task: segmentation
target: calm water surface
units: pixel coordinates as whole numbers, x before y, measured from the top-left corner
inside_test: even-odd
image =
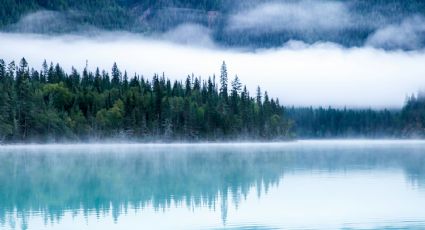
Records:
[[[419,141],[301,141],[292,143],[254,144],[137,145],[62,145],[38,146],[0,146],[0,229],[146,229],[425,229],[425,142]]]

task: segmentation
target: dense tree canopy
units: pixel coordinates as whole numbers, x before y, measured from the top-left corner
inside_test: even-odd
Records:
[[[295,131],[299,137],[306,138],[351,138],[355,137],[370,138],[401,137],[402,124],[399,118],[399,111],[363,109],[350,109],[321,108],[323,107],[316,108],[309,107],[305,108],[289,108],[286,110],[288,116],[294,121]]]
[[[365,138],[421,138],[425,137],[425,97],[422,94],[410,96],[401,110],[397,109],[388,110],[388,109],[377,110],[369,109],[349,109],[345,108],[341,109],[330,108],[314,108],[310,107],[304,108],[287,108],[285,113],[289,119],[293,121],[293,130],[300,138],[354,138],[358,137]]]
[[[216,141],[242,139],[247,140],[279,140],[291,138],[342,138],[365,137],[371,138],[396,137],[425,137],[425,97],[421,94],[408,98],[404,107],[400,110],[392,110],[317,108],[300,108],[292,107],[284,108],[277,99],[272,99],[258,87],[255,96],[251,96],[236,75],[230,82],[225,62],[221,66],[218,84],[215,76],[204,79],[190,75],[183,81],[172,81],[162,76],[156,75],[150,80],[136,74],[130,77],[126,71],[121,71],[115,62],[110,73],[104,70],[89,71],[86,67],[80,74],[74,67],[68,75],[59,64],[44,62],[40,71],[31,69],[24,58],[17,64],[13,61],[7,64],[0,58],[0,142],[57,141],[75,141],[102,140],[110,138],[140,141],[171,141],[175,140],[202,141]]]
[[[156,75],[150,80],[136,74],[130,78],[126,71],[122,72],[115,63],[110,74],[106,71],[89,72],[86,67],[80,74],[74,67],[69,75],[58,65],[43,63],[41,71],[30,69],[26,60],[22,59],[17,67],[13,61],[7,65],[0,59],[0,141],[51,141],[74,140],[100,140],[104,138],[122,138],[128,140],[221,140],[238,138],[266,140],[288,138],[290,125],[278,100],[268,98],[266,92],[263,100],[259,101],[251,97],[245,86],[242,90],[242,85],[237,77],[232,81],[231,89],[227,90],[227,68],[224,62],[221,68],[220,87],[216,84],[215,76],[201,81],[201,77],[188,76],[184,82],[178,81],[173,82],[163,76]]]

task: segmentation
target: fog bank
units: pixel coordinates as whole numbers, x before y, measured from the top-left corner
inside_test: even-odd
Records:
[[[293,41],[280,48],[249,51],[234,49],[224,49],[211,44],[206,48],[173,43],[165,40],[155,40],[128,33],[106,33],[90,38],[66,35],[49,37],[41,35],[0,33],[0,57],[7,62],[25,57],[32,68],[40,69],[43,60],[58,62],[69,72],[73,66],[82,71],[88,60],[89,69],[94,70],[97,66],[109,70],[115,60],[122,71],[126,69],[131,76],[135,72],[151,78],[154,73],[163,73],[172,79],[183,80],[189,73],[206,78],[214,74],[218,76],[221,62],[225,60],[228,65],[230,79],[236,74],[254,95],[257,84],[268,91],[271,96],[278,97],[281,103],[287,105],[305,106],[310,105],[318,106],[381,107],[399,107],[405,102],[405,97],[425,87],[425,53],[421,51],[389,51],[368,47],[347,49],[331,43],[319,43],[311,45]],[[178,40],[176,31],[172,38]],[[188,45],[190,41],[183,40]]]

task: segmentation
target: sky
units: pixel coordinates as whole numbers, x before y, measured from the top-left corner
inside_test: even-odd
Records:
[[[393,21],[381,15],[376,20],[351,12],[348,5],[338,1],[280,1],[276,0],[243,5],[242,3],[227,19],[223,29],[229,32],[236,31],[240,33],[261,34],[285,32],[320,38],[321,34],[336,34],[340,31],[354,28],[373,29],[372,33],[367,37],[362,45],[348,47],[323,39],[308,44],[301,40],[291,40],[278,47],[250,49],[243,47],[225,47],[214,40],[214,31],[202,25],[191,23],[185,23],[172,28],[165,32],[147,36],[125,32],[103,32],[99,30],[92,36],[62,35],[42,35],[33,33],[31,29],[41,25],[63,26],[68,23],[62,22],[59,13],[42,11],[23,16],[14,26],[20,29],[10,33],[0,33],[0,57],[7,62],[25,57],[32,68],[40,69],[44,59],[54,63],[59,62],[68,73],[74,65],[80,72],[85,66],[87,60],[89,69],[93,70],[97,67],[110,70],[113,63],[117,62],[118,66],[132,75],[136,72],[150,78],[156,73],[165,75],[174,80],[183,80],[189,75],[201,76],[205,79],[214,74],[218,77],[221,63],[227,62],[230,79],[237,75],[253,95],[257,86],[268,91],[269,96],[278,97],[282,104],[290,106],[326,106],[364,108],[400,108],[407,97],[425,88],[425,51],[422,47],[425,31],[425,19],[419,15],[409,15],[401,17],[399,21]],[[57,23],[45,23],[53,20]]]

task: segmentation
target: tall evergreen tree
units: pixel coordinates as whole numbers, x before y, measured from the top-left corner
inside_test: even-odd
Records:
[[[256,102],[260,107],[262,104],[262,96],[261,89],[258,85],[256,92]]]
[[[33,96],[31,89],[31,83],[30,85],[29,75],[28,64],[23,57],[20,62],[19,67],[16,74],[16,86],[17,102],[18,100],[17,107],[17,120],[19,121],[18,128],[20,132],[21,136],[23,140],[27,139],[30,134],[31,124],[33,114],[32,111],[33,106],[32,102]]]
[[[112,78],[111,83],[112,87],[116,87],[115,88],[119,87],[121,80],[121,72],[118,67],[116,63],[114,63],[112,69],[112,74],[111,72]]]
[[[220,89],[220,94],[227,102],[228,94],[228,76],[226,63],[223,61],[221,68],[220,81],[221,86]]]
[[[4,60],[0,59],[0,143],[9,138],[13,135],[13,119],[11,112],[12,106],[11,89],[10,82],[7,75],[6,69],[6,65]]]

